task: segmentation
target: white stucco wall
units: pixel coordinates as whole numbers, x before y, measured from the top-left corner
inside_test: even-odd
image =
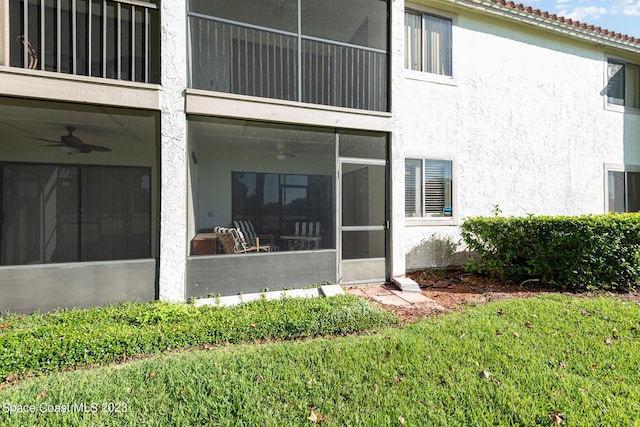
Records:
[[[443,12],[453,17],[453,79],[405,70],[400,60],[404,47],[401,15],[403,10],[399,2],[394,2],[394,21],[393,52],[396,78],[393,85],[394,119],[394,189],[404,188],[404,177],[399,164],[406,158],[452,158],[458,166],[453,175],[458,192],[454,207],[460,224],[466,216],[491,215],[496,204],[504,215],[542,214],[555,215],[603,213],[605,208],[604,163],[621,164],[640,161],[638,128],[640,116],[606,110],[604,100],[606,53],[596,46],[462,9],[451,9]],[[395,222],[394,240],[401,240],[402,251],[394,255],[394,276],[403,273],[399,268],[405,256],[406,269],[432,266],[438,256],[429,256],[429,238],[460,240],[457,225],[441,226],[404,221],[403,209],[398,213],[398,207],[404,205],[403,194],[394,193]]]
[[[160,226],[161,230],[160,251],[159,298],[166,301],[184,301],[185,297],[184,281],[187,250],[187,153],[186,122],[184,92],[187,85],[186,73],[187,55],[186,2],[161,2],[161,45],[164,53],[161,58],[161,147],[161,205]]]

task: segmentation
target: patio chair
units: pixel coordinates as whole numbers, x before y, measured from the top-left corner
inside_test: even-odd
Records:
[[[38,62],[39,50],[31,41],[27,41],[27,52],[28,60],[27,69],[38,69]],[[25,39],[25,35],[17,36],[17,41],[22,49],[24,49]]]
[[[271,252],[278,251],[279,247],[273,244],[273,235],[257,235],[254,227],[251,221],[246,220],[242,220],[238,221],[234,220],[233,222],[234,228],[242,232],[245,237],[252,246],[257,246],[255,241],[259,240],[265,244],[262,246],[269,246]]]
[[[321,241],[320,230],[321,232],[320,222],[295,222],[295,235],[300,237],[300,239],[293,241],[293,250],[302,250],[317,249],[321,247]]]
[[[257,252],[270,252],[270,246],[260,246],[259,239],[256,239],[255,245],[250,245],[246,240],[242,232],[234,228],[216,227],[214,230],[226,254],[235,254]]]

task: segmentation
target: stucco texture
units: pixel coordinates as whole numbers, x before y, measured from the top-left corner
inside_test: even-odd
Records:
[[[405,158],[449,158],[455,161],[454,183],[458,193],[453,205],[460,224],[468,216],[491,215],[495,205],[499,206],[503,215],[521,215],[526,214],[569,215],[603,213],[605,209],[604,163],[623,164],[627,158],[638,159],[638,131],[639,115],[612,111],[606,107],[604,92],[607,54],[597,47],[522,25],[515,25],[463,10],[444,11],[453,17],[453,78],[403,70],[393,87],[395,160],[402,154]],[[442,227],[414,223],[401,228],[401,239],[407,268],[430,267],[439,256],[425,252],[425,242],[436,237],[459,241],[458,225]],[[394,31],[394,46],[403,45],[403,32]],[[394,188],[402,188],[404,174],[395,174]]]
[[[164,52],[171,52],[171,55],[162,55],[161,66],[162,70],[161,117],[161,192],[162,196],[161,211],[160,266],[159,283],[159,299],[167,301],[185,301],[185,266],[187,251],[187,217],[186,190],[187,186],[186,139],[186,117],[184,113],[184,91],[187,85],[185,65],[187,61],[186,56],[186,2],[162,2],[161,7],[162,22],[161,27],[161,41]]]

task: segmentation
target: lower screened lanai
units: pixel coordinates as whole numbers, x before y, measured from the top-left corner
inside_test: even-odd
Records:
[[[2,137],[2,149],[0,153],[0,243],[1,309],[29,311],[30,307],[44,309],[62,306],[86,306],[132,299],[150,300],[156,297],[156,270],[158,251],[158,125],[157,112],[0,97],[0,133]]]
[[[189,233],[194,239],[218,231],[218,227],[233,227],[242,230],[248,247],[255,246],[256,241],[251,241],[251,231],[255,231],[263,250],[234,251],[220,244],[203,254],[192,245],[192,253],[187,262],[187,296],[205,296],[209,294],[221,294],[315,284],[325,281],[353,281],[386,278],[386,223],[387,213],[386,166],[387,134],[219,118],[191,116],[189,120]]]

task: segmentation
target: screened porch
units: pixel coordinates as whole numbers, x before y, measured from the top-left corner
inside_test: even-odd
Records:
[[[78,105],[0,97],[0,131],[3,135],[0,154],[0,310],[22,311],[51,310],[60,307],[84,307],[128,300],[153,300],[156,295],[156,272],[158,253],[158,215],[157,113],[87,105]]]
[[[378,280],[385,280],[387,195],[386,186],[386,134],[208,117],[190,116],[188,121],[189,175],[189,229],[190,253],[187,259],[187,297],[199,297],[214,294],[228,295],[240,292],[259,292],[265,289],[278,290],[289,287],[302,287],[325,282],[339,283],[343,277],[358,280],[360,274],[374,272]],[[246,243],[239,248],[226,244],[227,234],[242,235]],[[349,266],[357,264],[360,272],[354,276],[348,273]]]
[[[383,0],[357,0],[346,2],[332,0],[320,2],[311,0],[253,0],[240,2],[229,0],[210,1],[202,0],[189,0],[188,5],[190,48],[190,88],[350,108],[378,111],[388,111],[388,2]]]

